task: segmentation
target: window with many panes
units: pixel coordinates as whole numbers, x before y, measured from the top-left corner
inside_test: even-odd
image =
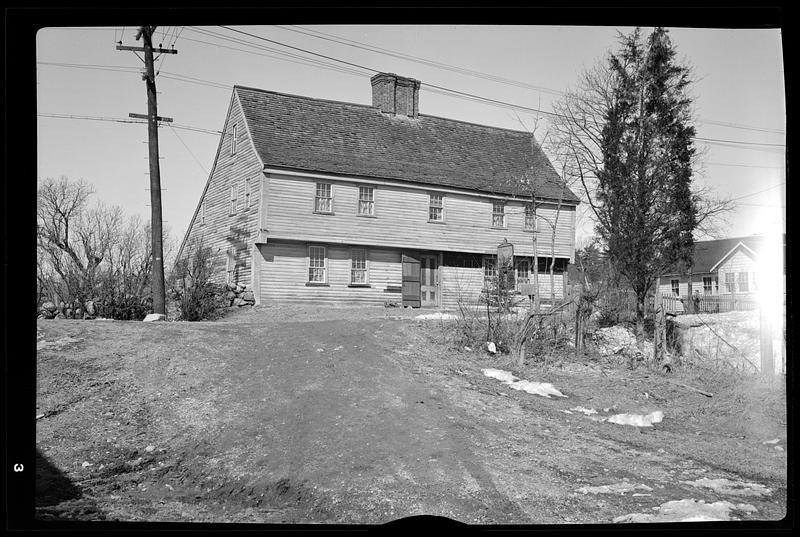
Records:
[[[326,264],[326,251],[325,247],[319,246],[309,246],[309,272],[308,281],[311,283],[327,283]]]
[[[736,292],[735,275],[734,273],[725,273],[725,284],[726,292],[731,294]]]
[[[367,186],[360,186],[359,191],[358,214],[370,216],[374,215],[374,188]]]
[[[703,294],[708,295],[714,294],[713,293],[713,277],[703,277]]]
[[[324,213],[333,213],[332,198],[332,185],[329,183],[316,183],[315,204],[315,212]]]
[[[238,189],[236,185],[232,185],[230,191],[230,215],[234,215],[237,210],[237,191]]]
[[[517,273],[516,280],[517,284],[530,284],[530,262],[526,259],[522,259],[517,262]]]
[[[532,204],[526,204],[525,209],[524,231],[535,231],[536,222],[534,217],[536,216],[535,211],[534,205]]]
[[[443,196],[438,194],[429,194],[429,221],[443,221]]]
[[[496,259],[493,257],[485,257],[483,261],[484,275],[484,279],[485,283],[491,283],[494,279],[496,275]]]
[[[359,248],[351,250],[351,284],[368,284],[367,252],[366,249]]]
[[[679,296],[679,280],[677,279],[671,279],[670,282],[672,294],[676,296]]]
[[[501,201],[494,201],[493,204],[492,223],[492,227],[501,228],[506,228],[505,211],[505,203]]]
[[[749,292],[749,272],[738,272],[738,284],[739,292],[744,293]]]

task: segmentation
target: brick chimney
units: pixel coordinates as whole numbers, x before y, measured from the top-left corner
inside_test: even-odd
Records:
[[[373,94],[373,106],[378,107],[383,113],[414,118],[418,117],[418,108],[420,81],[410,78],[402,77],[392,73],[378,73],[371,78],[371,82]]]

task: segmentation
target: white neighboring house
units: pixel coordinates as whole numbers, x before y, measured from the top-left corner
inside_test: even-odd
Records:
[[[755,298],[762,278],[759,267],[760,256],[766,245],[765,236],[749,236],[706,241],[695,242],[694,262],[691,271],[678,267],[662,275],[659,280],[658,290],[662,295],[678,297],[685,299],[698,293],[703,296]],[[785,261],[783,272],[785,278]],[[785,235],[783,241],[785,246]]]

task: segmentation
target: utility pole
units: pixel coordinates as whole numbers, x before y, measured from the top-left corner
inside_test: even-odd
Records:
[[[144,53],[144,60],[146,72],[142,77],[146,83],[148,107],[147,111],[150,179],[151,213],[151,242],[153,259],[152,280],[152,291],[153,309],[156,319],[165,319],[166,309],[163,252],[162,213],[159,158],[158,139],[158,121],[171,121],[171,118],[160,118],[157,113],[157,99],[154,64],[154,50],[152,43],[152,36],[157,26],[141,26],[136,35],[136,40],[143,38],[144,47],[131,47],[118,44],[117,49]],[[176,54],[177,50],[158,47],[155,52],[162,53]],[[134,117],[141,117],[141,114],[130,114]]]

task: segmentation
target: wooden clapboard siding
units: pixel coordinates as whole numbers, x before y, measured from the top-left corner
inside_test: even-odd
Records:
[[[428,222],[429,192],[442,192],[436,188],[426,189],[384,181],[374,182],[375,217],[357,216],[358,187],[366,184],[342,179],[328,180],[270,173],[266,221],[262,227],[268,230],[267,241],[291,239],[349,244],[379,244],[386,247],[441,251],[455,251],[479,253],[493,253],[504,238],[515,245],[515,255],[533,255],[532,233],[524,231],[524,202],[517,200],[508,201],[506,207],[507,228],[492,229],[492,198],[466,193],[444,192],[444,222]],[[555,256],[574,259],[575,205],[562,205],[558,224],[555,247]],[[554,218],[556,210],[554,205],[539,207],[539,255],[551,255],[550,227],[544,218]],[[315,182],[331,182],[333,198],[333,215],[314,213]]]
[[[679,279],[679,292],[682,297],[688,296],[689,292],[688,285],[689,275],[678,275],[676,276],[667,276],[660,278],[658,289],[662,295],[672,295],[671,279]],[[710,273],[703,273],[701,274],[692,274],[692,295],[697,290],[701,295],[704,294],[703,283],[703,277],[713,277],[714,282],[711,295],[718,295],[717,276]]]
[[[263,166],[253,147],[238,98],[234,93],[212,171],[199,204],[188,230],[184,244],[179,255],[186,258],[197,244],[212,248],[214,255],[214,281],[221,283],[226,279],[227,250],[233,247],[235,264],[234,275],[235,281],[249,285],[252,280],[252,245],[258,230],[259,201]],[[234,216],[230,214],[231,186],[237,187],[237,210]],[[236,153],[231,156],[232,130],[236,124],[237,140]],[[249,207],[245,207],[245,180],[249,180],[250,186]],[[205,202],[205,222],[201,223],[202,206]]]
[[[312,244],[326,247],[327,265],[327,287],[308,286],[308,244],[297,242],[276,242],[258,245],[260,270],[260,301],[265,304],[298,301],[303,302],[328,303],[341,305],[358,303],[369,304],[382,304],[386,301],[399,301],[400,294],[386,292],[387,285],[399,285],[402,279],[400,257],[400,252],[377,248],[367,248],[369,287],[350,287],[351,259],[350,246],[319,243]]]
[[[470,268],[447,266],[441,266],[442,307],[449,309],[458,309],[460,303],[467,305],[474,305],[479,297],[484,285],[483,267]]]
[[[758,271],[758,266],[756,261],[740,249],[734,253],[720,265],[717,269],[719,276],[719,286],[720,294],[730,294],[725,283],[725,274],[732,273],[736,284],[736,294],[743,294],[753,293],[754,278],[757,281],[756,271]],[[745,292],[741,291],[739,285],[739,274],[743,272],[748,273],[748,290]]]

